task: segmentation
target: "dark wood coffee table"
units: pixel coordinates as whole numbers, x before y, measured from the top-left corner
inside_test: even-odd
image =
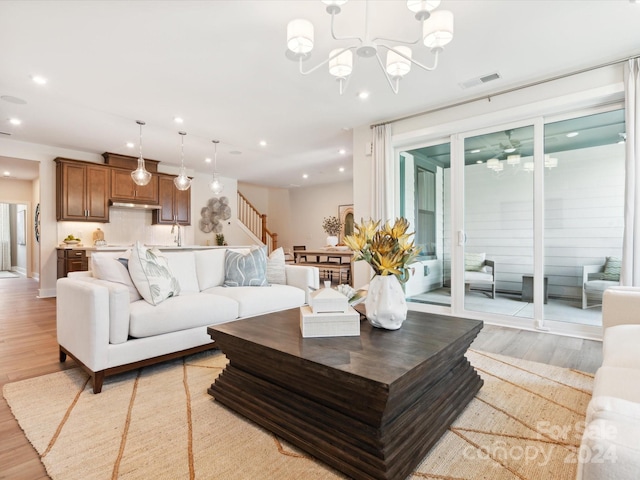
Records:
[[[407,319],[400,330],[390,331],[374,328],[364,319],[361,323],[361,337],[301,338],[299,324],[299,309],[293,309],[207,328],[208,332],[229,359],[228,365],[208,390],[215,400],[246,417],[349,476],[358,479],[403,479],[410,474],[484,383],[463,355],[484,324],[479,321],[409,311]]]

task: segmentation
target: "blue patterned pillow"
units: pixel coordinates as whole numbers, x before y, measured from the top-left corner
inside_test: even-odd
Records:
[[[246,254],[235,252],[231,250],[227,250],[225,256],[225,274],[224,287],[251,286],[267,286],[266,272],[267,264],[266,247],[259,247]]]

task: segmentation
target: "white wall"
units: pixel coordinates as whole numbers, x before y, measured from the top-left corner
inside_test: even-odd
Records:
[[[327,235],[322,228],[322,222],[325,217],[334,216],[339,217],[339,205],[353,204],[353,190],[351,181],[337,183],[290,189],[289,197],[291,208],[291,224],[293,228],[290,234],[291,245],[303,245],[309,248],[325,247]]]

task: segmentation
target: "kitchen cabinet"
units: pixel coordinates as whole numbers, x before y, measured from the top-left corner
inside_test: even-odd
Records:
[[[58,249],[57,254],[57,278],[66,277],[69,272],[82,271],[88,271],[88,259],[85,250],[67,249]]]
[[[190,198],[191,188],[183,191],[179,190],[175,187],[174,180],[175,176],[159,174],[158,177],[159,203],[162,209],[153,211],[152,224],[172,224],[177,223],[181,225],[190,225],[190,210],[191,212]]]
[[[131,177],[131,170],[111,168],[111,188],[110,197],[113,201],[138,203],[141,204],[158,204],[158,174],[153,174],[150,183],[144,186],[140,186],[134,183]]]
[[[102,165],[68,159],[56,158],[56,216],[58,221],[72,221],[109,222],[109,205],[108,205],[110,185],[109,169]]]

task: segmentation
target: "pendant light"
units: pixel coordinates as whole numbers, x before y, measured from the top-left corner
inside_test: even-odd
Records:
[[[135,122],[140,126],[139,153],[138,164],[137,169],[131,172],[131,177],[135,184],[142,186],[147,185],[150,181],[152,176],[150,172],[145,169],[145,164],[144,159],[142,155],[142,127],[146,123],[143,121],[139,121],[139,120]]]
[[[178,132],[181,136],[181,164],[179,176],[174,178],[174,183],[177,189],[183,191],[189,189],[191,185],[191,179],[186,175],[184,163],[184,137],[186,134],[186,132]]]
[[[215,148],[214,155],[214,169],[212,181],[209,185],[210,189],[214,194],[218,194],[222,192],[224,188],[223,184],[220,182],[218,173],[217,172],[217,144],[220,142],[217,140],[211,140],[214,144]]]

